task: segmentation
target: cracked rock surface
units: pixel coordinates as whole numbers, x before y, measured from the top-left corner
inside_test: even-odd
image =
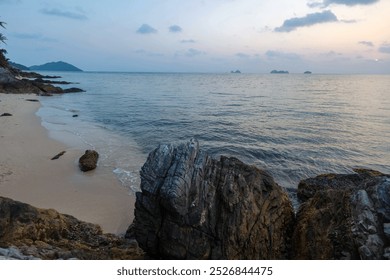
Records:
[[[270,175],[254,166],[247,165],[235,158],[222,157],[218,160],[213,159],[201,150],[196,139],[177,145],[161,145],[150,154],[141,171],[141,192],[137,193],[134,228],[136,238],[141,248],[153,257],[173,259],[288,259],[290,250],[289,246],[294,216],[291,203],[286,192],[276,184]]]

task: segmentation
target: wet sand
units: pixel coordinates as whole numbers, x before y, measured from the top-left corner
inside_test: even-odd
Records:
[[[25,99],[36,99],[36,95],[0,94],[0,114],[9,113],[13,115],[0,117],[0,196],[8,197],[12,199],[24,202],[40,208],[51,208],[65,214],[69,214],[83,221],[99,224],[105,232],[123,234],[133,219],[134,204],[135,198],[123,187],[109,168],[99,166],[96,170],[84,173],[78,169],[78,159],[84,152],[85,147],[71,147],[50,138],[47,131],[41,124],[40,118],[35,115],[40,106],[40,102],[32,102]],[[66,151],[64,155],[55,161],[50,159],[62,151]]]

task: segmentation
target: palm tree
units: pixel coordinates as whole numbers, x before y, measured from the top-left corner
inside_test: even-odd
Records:
[[[8,52],[4,49],[0,48],[0,66],[2,67],[6,67],[8,66],[8,62],[5,56],[5,54]],[[0,43],[4,43],[4,45],[7,38],[1,33],[0,34]],[[0,26],[4,28],[5,28],[5,22],[0,21]]]
[[[6,38],[1,32],[0,35],[0,42],[5,43]],[[4,28],[5,28],[5,22],[1,22],[0,20],[0,26]]]
[[[0,32],[0,41],[3,43],[5,43],[6,37],[2,34]]]

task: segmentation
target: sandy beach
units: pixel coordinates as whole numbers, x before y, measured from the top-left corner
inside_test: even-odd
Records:
[[[13,115],[0,117],[0,196],[7,197],[33,205],[40,208],[51,208],[65,214],[69,214],[83,221],[99,224],[105,232],[123,234],[133,219],[134,198],[117,180],[110,169],[98,166],[96,170],[85,173],[81,172],[78,167],[78,159],[84,152],[85,147],[69,147],[48,137],[48,132],[41,124],[40,118],[35,115],[40,106],[39,102],[31,102],[26,99],[36,99],[36,95],[22,94],[0,94],[0,114],[9,113]],[[55,161],[50,159],[62,151],[67,151],[64,155]]]

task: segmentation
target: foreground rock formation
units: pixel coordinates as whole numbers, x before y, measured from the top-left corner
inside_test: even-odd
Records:
[[[390,259],[390,176],[376,171],[361,169],[357,169],[355,174],[348,174],[342,175],[334,174],[322,175],[302,181],[298,187],[298,197],[304,202],[297,215],[297,222],[293,238],[294,256],[298,259]]]
[[[390,259],[390,176],[373,170],[357,169],[354,174],[326,174],[300,181],[297,194],[301,204],[295,217],[289,199],[284,189],[277,185],[269,174],[253,166],[249,166],[234,158],[222,157],[218,160],[210,157],[200,149],[196,140],[176,145],[161,145],[151,153],[141,171],[141,192],[137,193],[134,223],[130,226],[125,238],[103,233],[99,226],[79,221],[73,217],[50,210],[38,209],[23,203],[0,197],[0,259],[137,259],[146,257],[141,248],[146,252],[148,258],[179,259]]]
[[[134,240],[125,239],[111,234],[103,234],[99,226],[88,223],[82,222],[71,216],[67,215],[61,214],[54,210],[49,210],[39,209],[23,203],[14,201],[7,198],[0,197],[0,248],[9,248],[0,250],[1,255],[5,258],[14,259],[29,259],[33,258],[48,259],[136,259],[143,258],[143,253],[138,247]]]
[[[222,157],[217,161],[201,151],[197,141],[192,140],[187,143],[178,145],[161,145],[151,153],[141,171],[141,192],[137,194],[134,228],[136,238],[142,248],[153,257],[175,259],[285,259],[289,258],[294,213],[286,192],[274,182],[269,174],[253,166],[249,166],[234,158]]]
[[[150,154],[141,172],[141,192],[137,193],[137,197],[133,229],[140,246],[150,255],[155,258],[204,259],[281,259],[285,258],[300,259],[390,259],[390,176],[376,171],[361,169],[355,170],[356,174],[327,174],[301,181],[298,188],[298,197],[302,203],[295,219],[292,211],[291,204],[284,190],[276,184],[268,174],[252,166],[246,165],[234,158],[222,157],[218,160],[212,159],[200,150],[197,142],[192,140],[188,143],[176,145],[162,145]]]

